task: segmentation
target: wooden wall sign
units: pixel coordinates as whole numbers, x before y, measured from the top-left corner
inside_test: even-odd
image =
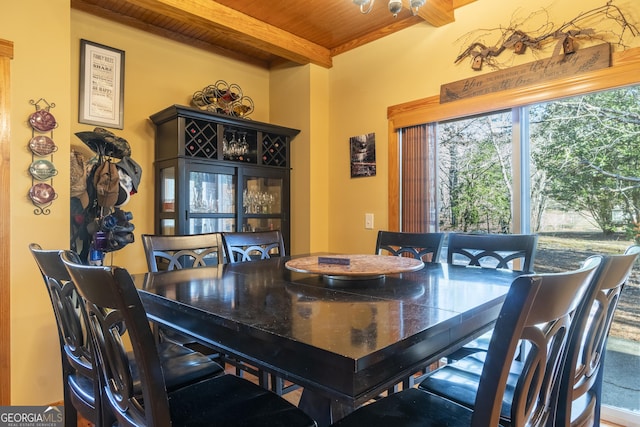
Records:
[[[440,98],[440,103],[444,103],[485,94],[531,85],[545,81],[561,78],[577,74],[609,67],[611,63],[611,46],[606,43],[582,49],[577,50],[571,55],[557,55],[553,57],[474,77],[447,84],[441,85]]]

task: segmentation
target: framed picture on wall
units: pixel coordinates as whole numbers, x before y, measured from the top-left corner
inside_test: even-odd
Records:
[[[350,145],[351,177],[359,177],[376,176],[375,142],[375,133],[370,133],[349,137]]]
[[[82,39],[80,49],[79,122],[87,124],[119,129],[123,129],[124,81],[124,69],[125,51],[109,47]]]

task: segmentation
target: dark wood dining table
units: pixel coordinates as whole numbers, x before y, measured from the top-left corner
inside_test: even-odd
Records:
[[[164,272],[133,275],[150,320],[190,335],[205,344],[303,387],[299,405],[323,426],[342,417],[354,409],[491,328],[496,319],[510,285],[518,273],[510,271],[427,263],[421,270],[358,280],[327,280],[321,275],[296,272],[284,267],[290,257]]]

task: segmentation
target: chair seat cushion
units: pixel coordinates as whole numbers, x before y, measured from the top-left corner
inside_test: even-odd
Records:
[[[315,426],[315,422],[301,410],[275,394],[247,380],[231,375],[225,375],[199,382],[172,392],[168,396],[172,422],[172,426],[208,426],[213,425],[217,427],[236,426],[260,426],[265,427],[276,426],[299,427],[310,427]]]
[[[71,373],[73,374],[68,375],[67,379],[70,390],[72,394],[86,404],[91,406],[95,406],[95,394],[94,383],[93,379],[88,378],[80,374],[76,373]]]
[[[448,360],[453,361],[459,360],[465,357],[480,351],[487,352],[490,343],[493,331],[493,329],[470,342],[466,344],[448,356],[447,355]]]
[[[224,374],[224,368],[209,357],[197,352],[177,344],[167,341],[158,344],[158,352],[167,389],[171,390],[191,384],[213,376]],[[140,377],[133,358],[133,354],[129,354],[132,370],[132,376],[134,379],[134,388],[137,392],[141,391],[141,386],[139,382]]]
[[[160,337],[160,341],[166,341],[164,340],[170,341],[176,344],[183,345],[194,343],[196,342],[194,338],[184,334],[182,334],[172,329],[159,327],[158,329]]]
[[[220,375],[224,373],[224,368],[209,357],[185,347],[168,342],[158,345],[158,349],[166,386],[169,391],[211,376]]]
[[[65,405],[73,406],[83,417],[95,423],[98,419],[98,413],[96,405],[94,382],[93,380],[78,373],[73,373],[68,375],[66,380],[68,385],[71,403],[65,401]]]
[[[471,426],[472,411],[440,397],[421,390],[411,388],[390,395],[360,408],[333,424],[334,427],[394,427],[459,426]]]
[[[478,352],[433,371],[419,384],[419,388],[446,398],[469,408],[474,408],[477,390],[486,356],[486,352]],[[511,366],[503,400],[501,412],[501,417],[504,423],[508,425],[511,418],[511,404],[516,385],[522,369],[522,364],[515,360]]]

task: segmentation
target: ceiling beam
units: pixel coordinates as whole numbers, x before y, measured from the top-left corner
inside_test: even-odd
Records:
[[[430,24],[436,27],[439,27],[450,23],[455,22],[453,0],[428,0],[424,6],[420,7],[417,14]]]
[[[242,13],[211,0],[125,0],[129,3],[172,18],[187,22],[206,31],[214,30],[231,37],[236,41],[244,43],[254,48],[260,49],[298,64],[306,64],[311,63],[328,68],[332,66],[330,50]]]

